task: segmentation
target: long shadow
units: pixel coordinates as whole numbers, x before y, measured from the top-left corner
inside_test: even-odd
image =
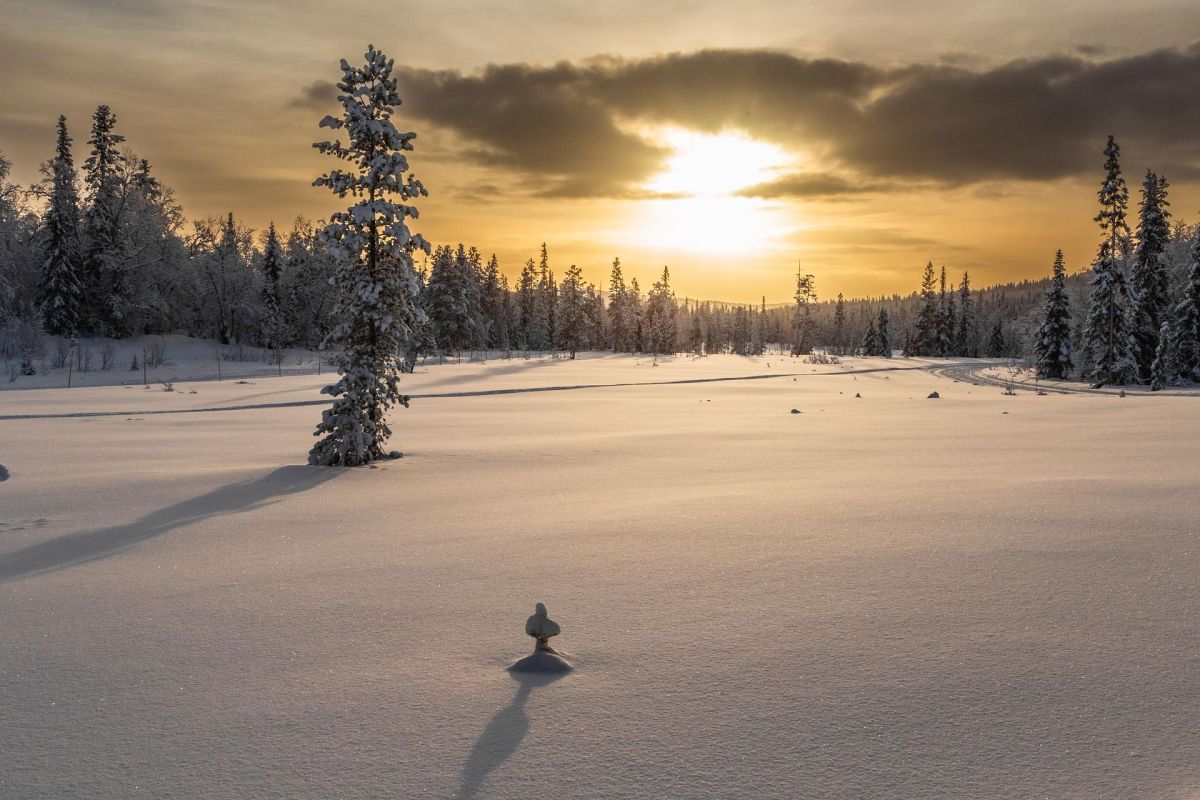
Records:
[[[507,760],[517,749],[530,728],[530,721],[525,712],[525,704],[534,688],[546,685],[569,673],[525,673],[509,672],[510,676],[519,683],[518,690],[509,705],[494,714],[475,743],[462,770],[458,791],[455,796],[459,800],[470,800],[477,797],[488,775]]]
[[[305,491],[340,474],[340,469],[292,465],[279,468],[261,477],[227,485],[205,494],[150,513],[132,523],[66,535],[0,555],[0,582],[11,581],[37,574],[70,567],[111,556],[133,546],[181,527],[213,517],[253,510],[275,502],[287,495]]]
[[[516,374],[539,368],[563,363],[562,361],[543,357],[533,356],[528,359],[515,355],[508,363],[502,366],[490,367],[482,374],[456,374],[441,376],[427,388],[431,391],[443,386],[450,386],[498,376]],[[494,361],[504,359],[494,359],[488,362],[471,362],[481,364],[490,364]]]

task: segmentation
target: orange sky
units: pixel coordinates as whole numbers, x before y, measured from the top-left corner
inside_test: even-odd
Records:
[[[661,3],[507,2],[365,3],[126,0],[0,0],[0,148],[14,163],[14,178],[28,183],[52,148],[54,118],[65,112],[82,162],[90,112],[100,101],[111,105],[130,144],[175,191],[190,218],[232,211],[253,227],[328,214],[334,199],[308,185],[326,166],[311,147],[322,114],[336,111],[329,88],[340,57],[358,58],[368,39],[397,59],[405,105],[399,118],[419,135],[411,164],[430,190],[418,229],[436,243],[463,241],[498,255],[510,276],[546,240],[557,271],[579,262],[590,280],[605,280],[613,255],[645,283],[669,264],[679,295],[745,302],[787,300],[798,261],[817,276],[821,296],[910,292],[925,261],[971,272],[975,285],[1045,275],[1060,246],[1073,269],[1087,265],[1097,240],[1092,214],[1106,132],[1117,134],[1133,194],[1147,166],[1168,174],[1176,216],[1194,221],[1199,200],[1200,20],[1187,2],[971,4],[926,0],[897,9],[881,0],[725,4],[666,0]]]

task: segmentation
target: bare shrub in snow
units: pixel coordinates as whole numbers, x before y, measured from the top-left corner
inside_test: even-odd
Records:
[[[77,347],[75,351],[75,369],[81,372],[89,372],[92,367],[94,353],[90,347]]]
[[[117,348],[113,342],[106,341],[101,349],[101,369],[105,371],[113,369],[117,352]]]
[[[56,369],[61,369],[66,367],[68,359],[70,358],[72,346],[71,340],[63,338],[58,338],[55,343],[55,347],[52,355],[51,366]]]
[[[164,342],[161,338],[156,338],[148,341],[145,351],[145,358],[146,366],[152,368],[156,368],[160,366],[164,363],[166,356],[166,350]]]

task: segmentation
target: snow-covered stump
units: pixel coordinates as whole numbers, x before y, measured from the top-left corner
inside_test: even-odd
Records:
[[[561,627],[549,618],[545,604],[538,602],[535,608],[535,613],[528,618],[525,625],[525,633],[535,639],[535,648],[533,653],[510,665],[509,671],[527,673],[552,673],[570,671],[573,667],[561,654],[549,645],[549,639],[561,633]]]

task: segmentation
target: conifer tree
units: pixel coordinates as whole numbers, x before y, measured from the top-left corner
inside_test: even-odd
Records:
[[[878,335],[876,325],[876,321],[873,316],[869,321],[867,330],[862,345],[862,354],[869,357],[877,354],[879,350]]]
[[[624,280],[619,258],[614,258],[610,275],[608,316],[610,332],[614,352],[632,352],[632,333],[628,305],[629,301],[627,289]]]
[[[285,338],[280,286],[283,266],[282,248],[273,221],[269,225],[260,260],[260,271],[263,283],[262,298],[264,313],[263,339],[267,347],[274,349],[283,346]]]
[[[754,317],[752,328],[751,346],[750,351],[752,355],[762,355],[765,350],[766,329],[765,329],[767,317],[765,302],[765,296],[762,296],[760,307]]]
[[[876,329],[876,354],[887,358],[892,358],[892,339],[890,323],[890,318],[886,308],[880,307],[878,314],[878,319]]]
[[[995,358],[1003,357],[1007,355],[1007,345],[1005,339],[1001,320],[997,319],[988,341],[988,357]]]
[[[576,265],[572,265],[567,271],[558,293],[558,304],[557,319],[559,326],[559,344],[570,353],[570,358],[575,359],[577,351],[583,347],[587,339],[586,291],[584,284],[581,269]]]
[[[802,273],[802,268],[798,265],[796,289],[794,294],[795,304],[795,315],[793,323],[795,331],[795,338],[793,348],[793,355],[802,355],[811,353],[812,343],[813,323],[811,313],[812,304],[816,302],[818,296],[815,290],[814,275]]]
[[[457,257],[455,251],[450,246],[440,246],[433,251],[433,262],[425,292],[425,309],[437,348],[442,354],[459,352],[465,347],[469,336],[470,327],[465,287],[463,285],[462,262],[466,258],[460,244],[461,259]]]
[[[551,349],[553,345],[551,321],[553,308],[557,300],[553,292],[553,284],[548,262],[547,246],[543,242],[532,299],[532,308],[530,317],[528,346],[532,349],[542,351]]]
[[[85,182],[90,194],[84,220],[83,282],[85,297],[85,324],[90,330],[118,337],[128,335],[125,316],[125,280],[120,238],[121,173],[126,164],[119,148],[125,137],[114,133],[116,118],[107,105],[100,105],[94,114],[91,135],[88,142],[92,149],[84,164]]]
[[[921,304],[915,322],[913,335],[910,342],[910,355],[920,357],[934,356],[938,354],[940,316],[937,296],[935,292],[936,281],[933,263],[928,261],[923,273],[921,288]]]
[[[1065,281],[1066,273],[1062,251],[1058,250],[1055,256],[1051,286],[1047,294],[1043,310],[1043,320],[1038,330],[1035,345],[1036,370],[1039,378],[1062,380],[1068,378],[1073,367],[1071,316]]]
[[[1160,327],[1169,308],[1169,278],[1164,255],[1171,236],[1165,179],[1148,170],[1143,184],[1137,233],[1137,241],[1129,271],[1129,282],[1135,302],[1131,312],[1139,379],[1148,383],[1157,352]]]
[[[1196,231],[1190,252],[1190,266],[1182,298],[1175,307],[1173,324],[1175,337],[1174,352],[1177,376],[1181,380],[1187,382],[1200,382],[1200,231]]]
[[[1126,384],[1136,379],[1137,369],[1135,342],[1131,332],[1130,313],[1133,297],[1124,270],[1129,250],[1129,231],[1126,221],[1128,190],[1121,174],[1119,162],[1120,148],[1110,134],[1105,150],[1105,176],[1098,194],[1101,209],[1095,220],[1100,223],[1103,239],[1093,266],[1093,288],[1085,337],[1086,362],[1090,365],[1090,377],[1097,387],[1107,384]]]
[[[676,319],[677,311],[676,297],[670,287],[669,270],[665,265],[660,280],[655,282],[647,299],[646,310],[646,332],[650,350],[655,354],[673,354],[675,350],[677,327]]]
[[[81,280],[81,269],[79,244],[79,203],[76,174],[71,151],[71,143],[64,116],[59,116],[57,126],[56,154],[50,165],[50,196],[43,224],[43,249],[44,253],[40,289],[40,300],[45,328],[51,334],[75,336],[79,329],[83,288]]]
[[[645,336],[643,313],[643,303],[639,284],[635,276],[630,282],[627,297],[627,310],[630,328],[630,339],[631,347],[629,352],[644,352]]]
[[[487,322],[488,333],[486,347],[496,349],[507,349],[509,340],[508,323],[505,317],[504,289],[498,263],[497,255],[493,252],[486,266],[483,282],[483,298],[482,313]]]
[[[415,133],[398,131],[391,117],[399,103],[392,60],[369,44],[363,67],[354,67],[342,59],[343,78],[338,84],[343,112],[341,118],[325,117],[320,126],[346,131],[348,142],[326,141],[314,145],[322,153],[346,161],[349,168],[334,170],[314,180],[314,185],[327,187],[340,198],[351,197],[356,201],[346,210],[333,214],[320,239],[339,261],[336,283],[341,292],[338,304],[339,322],[326,341],[341,349],[337,358],[340,381],[321,390],[335,398],[313,434],[321,438],[308,454],[310,464],[359,466],[386,455],[384,446],[391,433],[385,414],[397,403],[407,406],[408,398],[399,394],[399,358],[424,314],[416,304],[419,289],[412,260],[414,250],[430,250],[422,236],[410,232],[406,220],[418,218],[418,210],[406,202],[427,193],[411,173],[405,151],[412,151]]]
[[[967,357],[974,357],[976,353],[975,342],[975,322],[970,287],[970,281],[968,272],[964,271],[959,288],[959,303],[957,329],[955,335],[955,351],[957,355]]]
[[[941,266],[940,276],[939,309],[937,327],[937,337],[934,355],[945,356],[953,355],[953,334],[955,330],[955,319],[956,315],[953,306],[954,300],[952,292],[947,292],[947,274],[945,266]]]
[[[518,318],[518,346],[526,350],[535,349],[532,343],[537,290],[537,278],[533,259],[528,259],[524,266],[518,280],[517,296]]]
[[[834,315],[834,344],[840,351],[845,345],[845,326],[846,316],[845,303],[843,294],[839,292],[837,296]]]
[[[1179,373],[1175,348],[1176,336],[1171,324],[1169,317],[1161,324],[1155,358],[1152,364],[1150,383],[1152,391],[1161,390],[1176,379]]]

